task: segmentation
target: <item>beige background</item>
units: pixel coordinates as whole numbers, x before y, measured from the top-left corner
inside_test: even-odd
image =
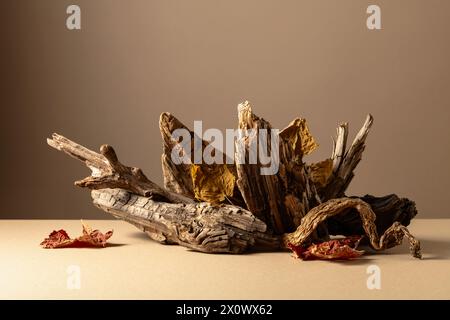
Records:
[[[331,149],[331,138],[339,121],[350,121],[352,135],[370,111],[375,119],[365,155],[348,193],[381,195],[393,192],[416,200],[421,217],[448,217],[447,201],[450,187],[449,151],[450,89],[450,1],[263,1],[259,0],[219,1],[200,0],[178,1],[61,1],[36,1],[0,1],[2,48],[1,52],[2,76],[1,175],[2,218],[102,218],[107,216],[91,206],[88,192],[74,188],[72,182],[88,173],[80,164],[46,147],[45,138],[56,131],[95,149],[104,142],[114,145],[125,164],[141,166],[155,182],[161,182],[160,158],[161,146],[157,123],[160,112],[170,111],[191,126],[194,120],[204,119],[204,128],[233,128],[236,124],[236,104],[245,99],[251,100],[256,112],[280,128],[297,116],[306,117],[321,147],[310,157],[311,161],[327,157]],[[65,26],[66,7],[72,3],[80,4],[82,11],[82,31],[68,31]],[[382,31],[368,31],[365,25],[366,9],[371,2],[382,6]]]

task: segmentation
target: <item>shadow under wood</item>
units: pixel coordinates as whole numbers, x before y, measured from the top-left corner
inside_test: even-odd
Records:
[[[318,259],[304,260],[294,257],[292,253],[289,249],[269,250],[260,250],[250,249],[242,253],[237,254],[238,255],[252,255],[264,253],[275,253],[286,256],[290,256],[292,259],[302,263],[312,263],[320,261],[323,262],[329,262],[330,264],[353,265],[353,266],[362,265],[373,264],[374,259],[371,258],[366,255],[358,258],[345,260],[334,260]],[[186,249],[190,252],[198,254],[205,254],[205,253],[187,248]],[[210,254],[231,255],[237,255],[230,252],[226,253],[208,253]]]
[[[185,247],[185,249],[192,253],[201,254],[222,255],[232,255],[230,256],[241,255],[243,256],[248,255],[252,255],[266,253],[275,253],[284,254],[288,254],[292,251],[286,249],[272,250],[261,250],[253,248],[251,248],[243,252],[239,253],[223,252],[224,253],[214,252],[209,253],[207,252],[203,252],[192,249]]]
[[[264,253],[278,253],[282,254],[291,255],[292,251],[287,248],[271,249],[262,249],[256,247],[250,248],[246,251],[238,254],[241,255],[252,255]],[[329,261],[336,263],[354,265],[362,265],[370,263],[373,259],[366,257],[372,254],[378,254],[375,252],[373,252],[368,249],[363,257],[357,259],[347,260],[337,260]],[[162,245],[177,245],[175,244],[161,244],[153,240],[144,232],[137,231],[127,234],[132,238],[138,240],[144,240],[153,242]],[[232,253],[207,253],[194,250],[186,247],[180,246],[180,250],[182,248],[186,250],[195,254],[209,254],[232,255],[236,255]],[[313,260],[305,262],[311,262],[315,260]]]
[[[450,243],[446,241],[439,240],[433,239],[419,239],[421,246],[422,256],[422,260],[446,260],[450,259]],[[385,250],[379,251],[374,250],[369,247],[360,248],[366,251],[365,255],[368,256],[391,255],[405,254],[409,254],[409,242],[405,239],[401,245],[391,248]]]
[[[139,240],[146,239],[144,240],[154,241],[144,232],[140,231],[136,231],[128,234],[131,238],[136,239],[141,239]]]
[[[89,245],[73,245],[64,247],[60,247],[52,248],[52,250],[72,249],[80,249],[85,250],[83,249],[91,250],[108,249],[106,248],[120,247],[128,245],[129,244],[117,243],[111,243],[107,242],[105,247],[101,247]]]
[[[109,247],[120,247],[128,245],[129,244],[117,243],[107,243],[106,247],[108,248]]]
[[[328,261],[331,263],[335,263],[349,265],[360,265],[373,264],[373,261],[374,259],[367,257],[367,255],[366,254],[361,257],[353,259],[345,260],[332,260]],[[322,261],[327,261],[325,260],[319,260]]]
[[[238,253],[241,255],[246,255],[262,253],[279,252],[283,253],[287,253],[292,252],[288,249],[267,249],[249,248],[248,250],[242,253]],[[132,232],[128,233],[128,236],[133,239],[150,241],[161,245],[171,245],[169,246],[175,245],[175,246],[179,244],[172,244],[160,243],[151,239],[145,232],[137,231],[136,232]],[[202,254],[206,254],[203,252],[188,248],[180,245],[180,248],[184,248],[190,252]],[[211,254],[215,254],[228,255],[226,254],[232,255],[236,255],[233,253],[208,253]]]
[[[425,260],[446,260],[450,259],[450,243],[447,241],[438,240],[434,239],[419,239],[421,243],[423,258]]]

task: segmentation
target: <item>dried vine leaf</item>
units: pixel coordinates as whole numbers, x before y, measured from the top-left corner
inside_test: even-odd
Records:
[[[82,235],[74,239],[71,239],[65,230],[61,229],[57,231],[53,231],[45,240],[40,243],[42,247],[47,249],[52,248],[66,248],[70,247],[74,248],[85,247],[105,247],[108,239],[112,236],[113,232],[112,230],[104,234],[97,230],[93,230],[90,226],[86,224],[82,221],[83,233]]]
[[[75,239],[71,239],[65,230],[61,229],[57,231],[55,230],[49,234],[50,235],[39,244],[44,248],[57,248],[68,247],[72,245],[74,243]]]
[[[309,165],[310,173],[311,180],[316,184],[316,186],[322,187],[326,186],[330,177],[332,173],[333,167],[333,160],[331,159],[326,159],[326,160]]]
[[[232,197],[236,179],[233,173],[231,172],[226,164],[221,165],[207,166],[206,165],[202,166],[193,164],[191,167],[191,173],[193,185],[193,189],[196,199],[214,204],[222,202],[228,197]]]
[[[359,257],[365,253],[361,250],[356,250],[362,237],[363,236],[356,236],[352,236],[341,239],[335,239],[319,243],[313,244],[307,247],[299,246],[294,245],[289,243],[288,246],[294,253],[295,257],[299,258],[303,260],[313,260],[317,259],[326,260],[346,260],[353,259]]]
[[[289,245],[304,246],[308,243],[310,237],[317,227],[328,218],[337,215],[350,208],[356,209],[361,217],[363,228],[370,241],[370,245],[376,250],[383,250],[401,244],[405,236],[409,241],[411,254],[417,258],[421,258],[421,251],[420,242],[411,235],[406,227],[395,221],[379,238],[377,231],[375,222],[376,216],[369,205],[365,202],[358,198],[336,198],[321,204],[310,210],[302,220],[301,224],[296,231],[284,235],[283,240],[287,248]]]
[[[314,151],[318,146],[310,132],[305,119],[300,118],[296,118],[284,129],[280,133],[280,137],[288,141],[291,145],[293,149],[295,154],[301,157],[304,155],[307,155]]]

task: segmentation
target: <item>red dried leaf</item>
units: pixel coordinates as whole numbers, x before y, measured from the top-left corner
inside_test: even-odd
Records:
[[[313,244],[307,247],[296,246],[292,244],[288,244],[288,246],[294,253],[296,257],[305,260],[312,260],[316,259],[327,260],[347,260],[356,258],[364,254],[364,251],[356,250],[362,237],[360,236],[352,236],[346,238],[340,239],[336,239],[319,243]]]
[[[113,232],[112,230],[104,234],[97,230],[93,230],[86,224],[82,220],[83,231],[83,235],[79,237],[71,240],[66,231],[62,229],[57,231],[53,231],[40,245],[44,248],[65,248],[70,247],[74,248],[87,247],[105,247],[108,239],[112,236]]]
[[[54,231],[50,233],[49,237],[44,240],[40,245],[45,248],[52,248],[65,247],[70,245],[75,241],[71,239],[70,238],[65,230],[61,229],[62,230]]]

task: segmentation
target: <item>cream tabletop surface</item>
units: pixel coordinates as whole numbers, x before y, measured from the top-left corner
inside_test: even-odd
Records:
[[[122,221],[112,220],[94,220],[86,221],[94,228],[104,231],[115,229],[107,248],[97,249],[88,248],[44,249],[38,245],[52,230],[63,228],[73,237],[81,234],[80,220],[0,220],[0,299],[7,299],[450,299],[450,219],[441,220],[415,219],[409,229],[422,243],[424,256],[421,261],[410,256],[407,244],[376,254],[370,253],[357,260],[342,262],[314,261],[303,261],[293,258],[289,252],[268,252],[237,255],[218,255],[198,253],[179,246],[158,244],[134,227]],[[373,283],[373,270],[377,270],[380,287],[369,289],[368,282]]]

